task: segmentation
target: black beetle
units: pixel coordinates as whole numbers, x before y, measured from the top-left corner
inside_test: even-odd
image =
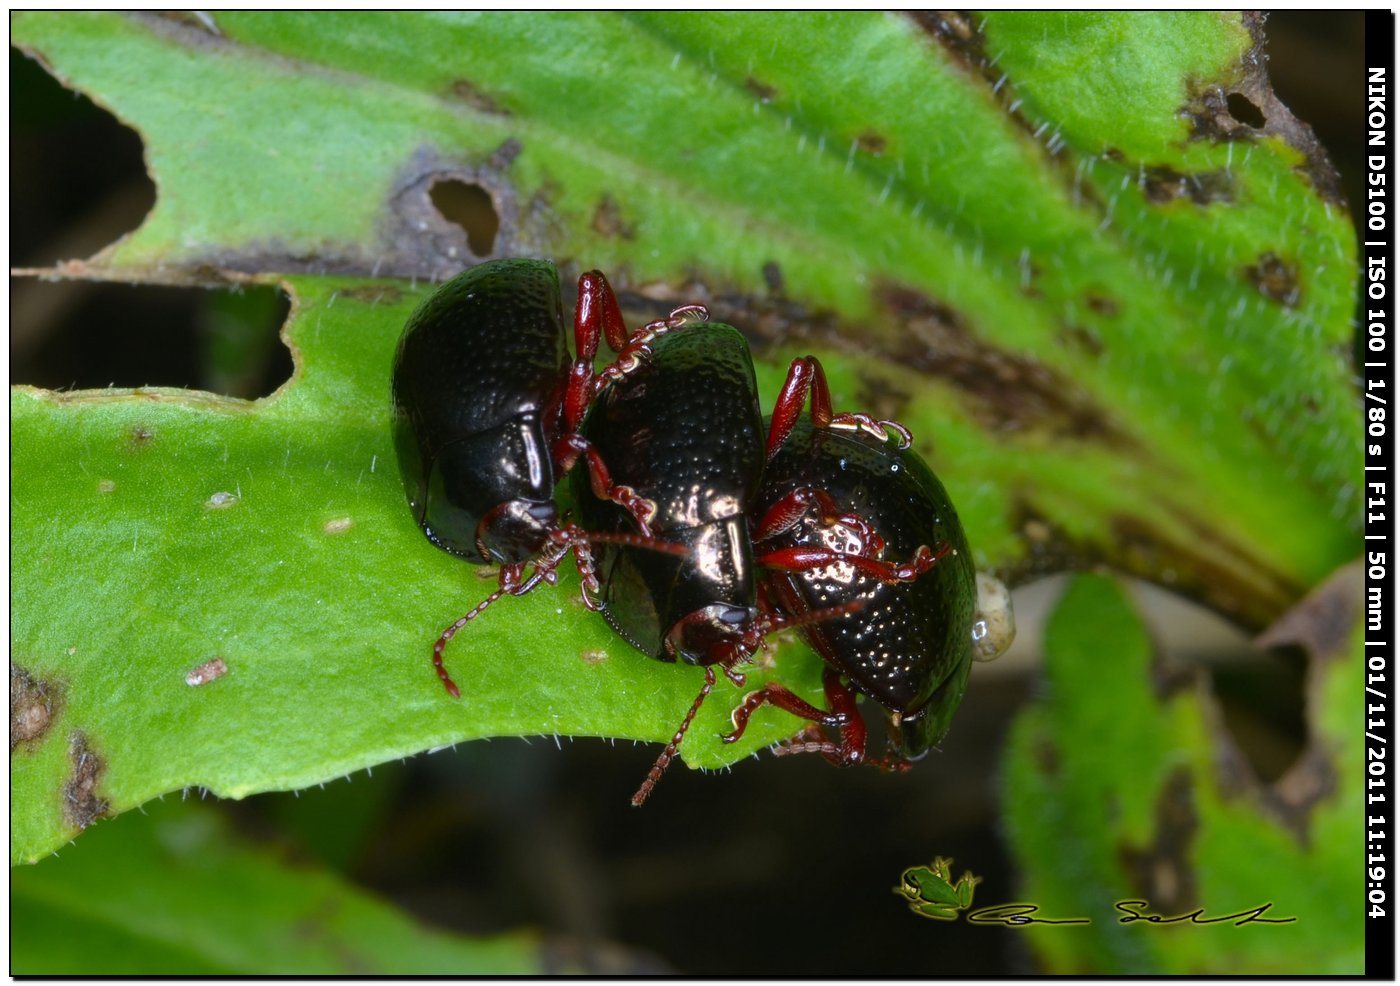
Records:
[[[700,705],[715,683],[715,664],[742,683],[731,668],[755,649],[765,629],[755,604],[757,592],[748,519],[764,459],[762,420],[751,358],[744,338],[731,326],[710,323],[634,337],[583,423],[582,434],[609,463],[616,477],[649,504],[648,519],[654,536],[687,547],[686,557],[670,557],[625,546],[600,545],[597,552],[601,611],[618,634],[650,657],[706,666],[706,683],[681,726],[632,802],[640,805],[669,762]],[[593,531],[626,531],[634,521],[624,510],[595,496],[588,484],[575,480],[574,491],[582,522]]]
[[[945,488],[910,445],[910,435],[902,426],[861,414],[833,415],[821,363],[811,356],[794,361],[770,425],[769,458],[756,504],[755,536],[760,555],[770,562],[762,578],[763,588],[779,611],[792,616],[859,603],[848,612],[804,624],[803,635],[826,662],[823,679],[830,710],[816,709],[776,683],[749,694],[735,711],[729,743],[740,738],[751,714],[764,703],[774,704],[815,723],[776,752],[815,752],[840,765],[867,763],[900,771],[944,737],[963,695],[974,656],[989,660],[1009,644],[1009,629],[990,639],[986,628],[996,615],[978,617],[978,584],[966,538]],[[892,737],[888,756],[869,757],[865,750],[865,728],[856,707],[856,694],[866,694],[890,713]],[[828,564],[776,567],[772,561],[809,562],[825,556],[832,559]],[[823,738],[819,724],[839,728],[839,743]],[[800,419],[807,391],[811,393],[810,419]],[[884,556],[911,559],[899,565],[878,560]]]
[[[715,683],[717,667],[739,686],[745,679],[734,667],[749,659],[773,630],[824,620],[859,607],[860,600],[780,614],[758,608],[756,574],[761,565],[795,571],[832,564],[833,551],[776,551],[755,556],[751,529],[767,451],[751,356],[744,339],[732,326],[713,323],[634,335],[615,366],[599,374],[611,381],[592,404],[581,431],[608,463],[615,477],[647,504],[652,535],[688,549],[682,558],[622,545],[600,544],[595,551],[601,585],[600,608],[617,633],[651,658],[705,666],[704,686],[632,801],[640,806],[670,762],[696,713]],[[581,520],[590,531],[627,531],[634,520],[626,511],[597,497],[586,482],[574,480]],[[875,576],[893,579],[913,577],[886,563],[862,558],[858,563]],[[836,714],[823,720],[840,725],[846,719]],[[818,712],[792,695],[805,711]]]
[[[602,536],[662,552],[683,553],[684,549],[649,538],[645,514],[631,492],[612,483],[603,460],[578,433],[578,426],[600,383],[592,367],[601,334],[618,350],[628,342],[620,311],[604,276],[596,271],[581,276],[575,326],[577,358],[569,359],[557,270],[548,260],[508,259],[483,263],[450,279],[421,304],[405,325],[396,353],[392,377],[393,435],[410,506],[425,535],[436,547],[469,561],[500,564],[499,589],[440,634],[432,659],[442,683],[455,698],[461,694],[442,664],[442,650],[455,632],[502,595],[521,595],[543,582],[555,582],[557,566],[571,550],[583,577],[585,602],[598,585],[591,572],[588,533],[575,525],[561,522],[553,497],[557,479],[582,456],[593,492],[629,511],[636,521],[637,532]]]

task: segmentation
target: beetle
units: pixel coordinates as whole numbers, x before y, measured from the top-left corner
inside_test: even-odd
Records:
[[[610,381],[589,408],[581,433],[609,464],[614,477],[642,500],[653,536],[686,547],[684,556],[670,556],[624,544],[601,543],[595,547],[600,610],[618,634],[649,657],[705,667],[705,681],[698,696],[631,802],[640,806],[672,760],[698,710],[716,682],[717,667],[738,686],[746,681],[736,667],[753,656],[768,634],[787,627],[811,624],[860,607],[861,600],[782,613],[758,608],[757,573],[764,565],[792,572],[828,565],[839,559],[835,550],[777,551],[755,555],[752,522],[768,453],[751,356],[743,336],[731,326],[694,320],[688,325],[635,334],[612,367],[599,374]],[[590,531],[627,531],[635,519],[616,504],[600,498],[583,478],[574,479],[580,518]],[[857,561],[873,578],[907,579],[916,573],[872,558]],[[839,714],[826,720],[839,725],[846,720]]]
[[[523,595],[543,582],[555,583],[557,566],[572,551],[583,581],[585,603],[598,587],[590,562],[590,536],[584,529],[561,520],[554,498],[556,481],[582,458],[592,491],[632,515],[636,531],[602,535],[653,551],[680,553],[685,549],[653,539],[636,496],[611,481],[605,462],[577,430],[600,383],[593,368],[601,336],[618,350],[629,340],[615,296],[601,272],[591,271],[580,277],[575,322],[576,357],[571,359],[566,341],[558,274],[552,262],[506,258],[472,267],[443,284],[415,310],[405,325],[395,355],[391,381],[394,442],[409,504],[429,542],[462,560],[500,565],[498,589],[441,633],[433,648],[433,663],[441,682],[453,698],[461,695],[442,662],[443,649],[457,631],[503,595]]]
[[[764,456],[761,413],[753,367],[746,342],[733,326],[698,322],[675,331],[636,336],[618,358],[619,368],[593,403],[583,423],[582,434],[611,465],[619,479],[646,501],[650,529],[658,538],[687,547],[687,556],[677,558],[620,545],[599,545],[595,564],[602,587],[598,600],[602,614],[618,634],[650,658],[705,666],[705,686],[632,802],[639,806],[669,763],[699,707],[715,683],[716,665],[739,684],[744,679],[732,668],[756,648],[767,627],[760,621],[748,512],[758,488]],[[596,496],[588,484],[574,480],[574,492],[581,520],[590,530],[629,531],[634,519],[616,505]]]
[[[900,425],[858,413],[832,414],[829,389],[819,360],[811,356],[794,360],[769,425],[769,455],[756,505],[758,549],[770,561],[761,584],[779,612],[793,616],[855,604],[846,612],[801,626],[803,635],[824,660],[823,683],[829,710],[816,709],[775,682],[749,694],[735,710],[727,743],[739,739],[751,715],[763,704],[774,704],[813,723],[775,753],[816,752],[840,766],[868,763],[890,770],[904,770],[942,739],[964,694],[973,658],[989,659],[1009,645],[1009,597],[987,594],[986,612],[979,610],[978,581],[965,535],[946,489],[911,446],[911,434]],[[856,707],[857,694],[867,695],[889,713],[891,737],[886,755],[872,757],[865,749],[865,726]],[[780,567],[770,562],[832,557],[830,564]],[[875,566],[884,555],[911,560],[892,565],[894,577]],[[826,739],[822,726],[838,728],[837,741]],[[810,393],[810,415],[803,421],[800,411]]]

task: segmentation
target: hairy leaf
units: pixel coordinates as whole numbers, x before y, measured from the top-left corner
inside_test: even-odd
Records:
[[[572,603],[572,584],[499,607],[448,651],[467,700],[447,701],[424,664],[432,635],[489,588],[422,541],[408,519],[387,439],[387,368],[398,328],[427,284],[481,258],[433,205],[434,185],[451,180],[486,190],[500,223],[491,255],[549,255],[569,272],[600,266],[615,277],[636,316],[697,300],[750,334],[768,402],[789,357],[812,351],[828,364],[837,406],[904,420],[957,502],[979,564],[1015,577],[1098,559],[1178,587],[1259,628],[1356,551],[1358,496],[1348,321],[1355,282],[1352,231],[1311,135],[1274,101],[1259,67],[1257,22],[1234,15],[993,14],[981,20],[876,14],[346,14],[14,14],[13,41],[141,133],[159,201],[138,232],[58,276],[221,284],[242,279],[283,284],[295,300],[286,334],[298,369],[283,391],[254,405],[172,392],[13,393],[14,662],[54,700],[47,731],[15,754],[12,858],[34,859],[98,816],[191,784],[231,795],[308,783],[387,758],[482,735],[558,732],[665,740],[700,686],[696,674],[643,660]],[[725,687],[703,712],[684,749],[691,763],[719,766],[797,728],[791,717],[765,709],[746,744],[726,750],[714,739],[738,693]],[[818,667],[808,652],[782,647],[780,677],[812,695]],[[228,674],[194,689],[184,673],[218,655]],[[1232,93],[1264,115],[1261,127],[1232,120]]]

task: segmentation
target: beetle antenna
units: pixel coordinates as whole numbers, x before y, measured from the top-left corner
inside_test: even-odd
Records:
[[[597,532],[589,531],[581,535],[582,541],[615,544],[641,548],[678,557],[687,557],[692,550],[679,543],[666,541],[653,537],[625,532]]]
[[[759,618],[763,625],[763,633],[765,634],[798,627],[839,617],[861,610],[866,604],[865,599],[856,599],[831,607],[805,611],[799,614],[787,615],[779,613],[764,613]]]
[[[705,683],[690,708],[679,728],[653,766],[638,790],[631,799],[631,804],[635,807],[640,807],[645,801],[674,757],[685,734],[703,702],[713,689],[716,679],[712,665],[705,668]]]
[[[509,590],[502,588],[494,591],[475,607],[443,630],[433,647],[433,664],[439,677],[449,694],[454,698],[460,698],[460,690],[445,668],[443,661],[443,651],[446,645],[459,630],[502,596],[509,594]]]
[[[586,545],[593,542],[615,544],[641,548],[679,557],[687,557],[691,550],[679,543],[666,541],[646,535],[622,531],[610,532],[587,531],[572,522],[560,526],[554,536],[565,548],[580,543]],[[559,560],[563,557],[562,551]]]

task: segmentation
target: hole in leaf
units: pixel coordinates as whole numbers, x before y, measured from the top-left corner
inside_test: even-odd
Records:
[[[1265,783],[1275,782],[1295,763],[1302,752],[1307,738],[1304,690],[1307,660],[1300,648],[1281,648],[1252,655],[1244,660],[1211,667],[1212,687],[1221,706],[1226,727],[1239,750],[1244,754],[1256,776]]]
[[[466,233],[469,248],[474,255],[484,257],[491,254],[500,225],[500,218],[490,194],[479,185],[454,179],[435,181],[429,192],[433,204],[445,219],[462,227]]]
[[[1237,92],[1232,92],[1227,95],[1227,108],[1233,118],[1237,121],[1255,129],[1261,128],[1266,124],[1266,119],[1262,111],[1252,101],[1242,94]]]
[[[155,188],[145,169],[141,137],[86,97],[65,88],[34,61],[11,48],[10,63],[11,102],[10,143],[11,188],[22,192],[11,196],[11,262],[17,266],[49,266],[59,261],[88,257],[138,227],[155,203]]]
[[[18,281],[12,294],[11,381],[53,389],[159,386],[195,388],[246,400],[269,395],[290,378],[293,368],[290,352],[277,335],[291,308],[288,298],[273,286],[255,286],[234,291],[77,281],[61,282]]]

